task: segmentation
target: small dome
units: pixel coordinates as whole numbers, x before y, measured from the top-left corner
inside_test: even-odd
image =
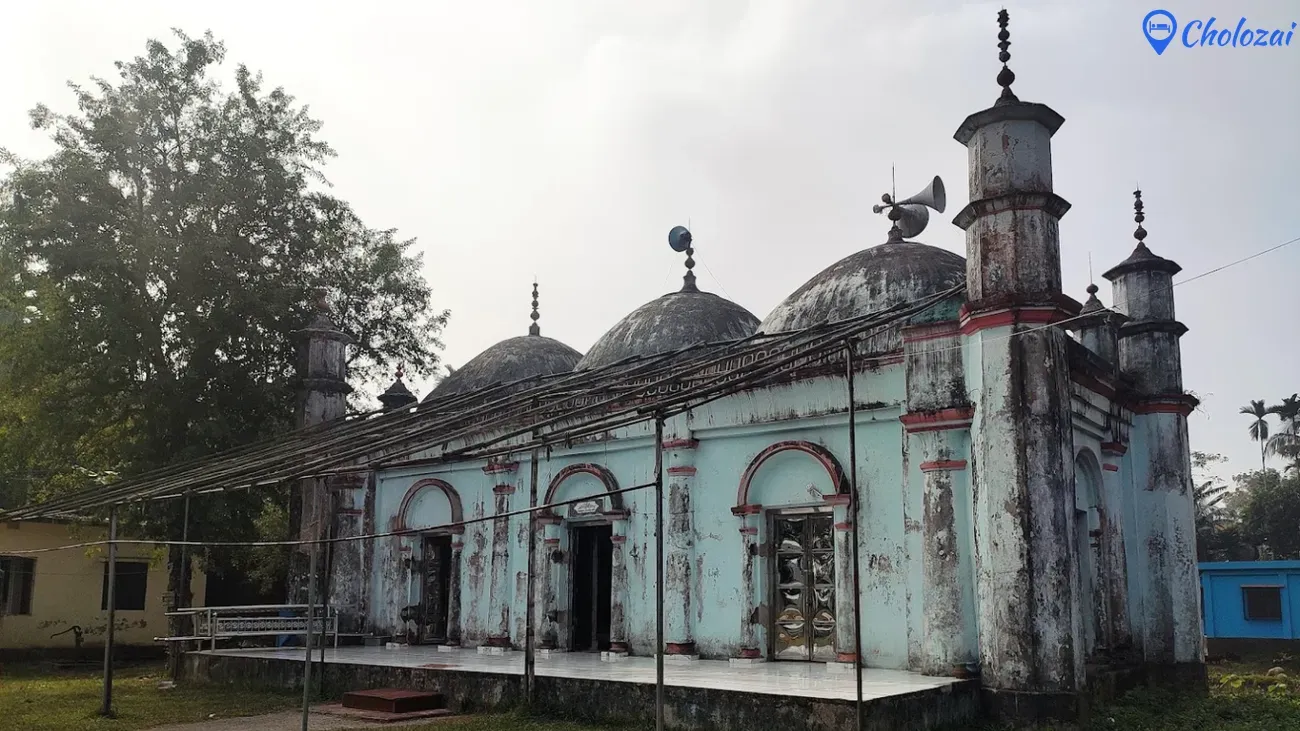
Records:
[[[767,334],[807,328],[828,321],[833,322],[854,318],[938,293],[962,282],[965,277],[965,261],[962,256],[933,246],[908,241],[894,241],[855,253],[826,268],[790,295],[767,316],[758,330]]]
[[[625,317],[601,337],[576,366],[577,370],[590,369],[615,363],[634,356],[650,356],[673,351],[696,344],[726,341],[752,336],[759,323],[758,318],[742,307],[715,294],[698,291],[694,286],[692,277],[682,291],[667,294],[640,307]]]
[[[572,371],[582,356],[578,351],[556,340],[538,335],[528,335],[507,339],[490,347],[442,380],[424,400],[454,395],[501,383],[508,383],[536,376],[543,376]]]

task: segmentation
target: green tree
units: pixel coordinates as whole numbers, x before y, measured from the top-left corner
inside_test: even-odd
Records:
[[[265,89],[261,76],[240,65],[228,74],[225,47],[210,36],[191,38],[177,30],[174,48],[149,40],[144,56],[116,64],[118,78],[72,87],[77,111],[61,115],[41,105],[31,111],[32,126],[49,134],[56,150],[44,160],[23,160],[1,151],[5,172],[0,201],[0,500],[32,499],[91,484],[90,476],[126,476],[273,434],[293,426],[297,360],[292,331],[308,322],[312,288],[331,289],[336,322],[358,340],[349,364],[355,381],[375,381],[401,362],[411,373],[432,374],[447,313],[434,310],[412,241],[365,225],[346,203],[330,195],[321,168],[335,153],[317,136],[322,125],[281,88]],[[285,503],[284,494],[254,493],[193,500],[190,538],[227,540],[255,536]],[[171,538],[179,533],[180,506],[162,503],[131,513],[136,529]]]
[[[1270,412],[1263,400],[1252,400],[1249,405],[1240,409],[1240,414],[1255,417],[1248,430],[1252,440],[1259,442],[1261,457],[1261,470],[1267,469],[1265,459],[1265,445],[1269,436],[1269,427],[1266,419]]]
[[[1267,545],[1276,559],[1300,559],[1300,504],[1300,475],[1281,476],[1276,470],[1262,470],[1236,476],[1238,489],[1245,490],[1247,495],[1242,513],[1242,523],[1245,536],[1256,545]]]
[[[1234,496],[1231,487],[1213,471],[1213,467],[1227,461],[1222,455],[1196,451],[1191,454],[1192,461],[1198,561],[1221,560],[1241,553],[1242,543],[1237,516],[1230,506],[1229,499]]]

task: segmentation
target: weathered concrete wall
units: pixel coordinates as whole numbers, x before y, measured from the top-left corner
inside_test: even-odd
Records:
[[[724,399],[696,411],[665,431],[665,461],[667,494],[674,479],[689,487],[692,552],[667,607],[684,629],[666,637],[670,643],[689,637],[701,657],[730,658],[752,643],[766,656],[770,588],[766,556],[748,554],[747,544],[766,545],[766,519],[749,518],[756,534],[742,534],[743,520],[733,513],[746,471],[760,454],[791,440],[824,449],[842,471],[849,467],[844,378],[823,377]],[[922,480],[919,464],[908,467],[898,406],[860,407],[858,418],[858,482],[861,493],[862,640],[865,664],[904,669],[916,663],[922,638],[921,529],[922,495],[909,484]],[[441,490],[419,492],[401,517],[403,501],[414,485],[434,477],[455,488],[468,518],[493,513],[493,487],[499,480],[484,473],[481,462],[387,472],[380,474],[375,499],[376,526],[433,526],[450,519],[451,511]],[[655,590],[653,489],[622,495],[628,518],[614,531],[623,537],[624,595],[614,600],[622,605],[630,651],[644,656],[653,653]],[[768,509],[790,506],[828,507],[825,497],[836,493],[836,480],[818,456],[800,448],[781,449],[749,474],[748,502]],[[646,424],[620,431],[611,439],[554,451],[539,464],[539,500],[564,469],[593,463],[607,470],[619,488],[653,481],[652,425]],[[463,640],[472,645],[486,641],[499,617],[491,605],[492,524],[482,523],[465,528],[461,583]],[[377,548],[372,573],[370,623],[379,632],[401,634],[400,608],[419,600],[401,559],[404,543],[419,552],[412,539],[384,539]],[[559,647],[567,644],[569,578],[563,563],[552,565],[542,595],[551,597],[550,628]],[[858,375],[859,402],[900,402],[903,388],[901,367]],[[511,520],[510,576],[527,581],[527,520],[522,516]],[[607,486],[588,471],[563,478],[551,501],[602,494]],[[513,590],[509,607],[512,644],[523,647],[526,595]],[[567,554],[572,516],[557,526],[539,526],[538,542],[551,538],[554,548]],[[513,508],[526,506],[527,485],[519,482]],[[748,560],[754,581],[748,597],[742,579]],[[528,454],[520,454],[515,474],[528,475]],[[616,506],[604,500],[601,513]]]

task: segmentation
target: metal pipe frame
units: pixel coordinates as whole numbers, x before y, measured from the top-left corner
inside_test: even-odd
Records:
[[[665,651],[664,634],[665,615],[664,594],[665,559],[664,552],[664,535],[663,442],[663,417],[656,414],[655,421],[655,490],[656,508],[655,512],[656,578],[656,648],[655,652],[656,664],[655,727],[657,731],[664,731],[664,696],[665,692],[664,679],[664,655]]]
[[[117,538],[117,510],[114,506],[110,510],[107,567],[107,582],[106,601],[107,617],[103,665],[102,701],[100,711],[101,716],[111,718],[115,715],[112,707],[114,663],[113,659],[115,626]]]
[[[845,340],[845,353],[848,406],[849,478],[851,501],[851,531],[853,582],[855,662],[856,690],[855,718],[857,731],[863,729],[863,694],[861,629],[862,625],[861,606],[860,539],[860,496],[858,490],[856,408],[854,351],[852,341]]]

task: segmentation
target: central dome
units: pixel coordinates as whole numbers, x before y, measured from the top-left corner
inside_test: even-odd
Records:
[[[774,309],[762,323],[759,330],[767,334],[807,328],[827,321],[832,322],[850,319],[936,294],[961,283],[965,277],[965,261],[962,256],[933,246],[907,241],[893,241],[852,254],[830,266],[809,280]]]
[[[590,369],[615,363],[631,357],[657,355],[697,344],[734,340],[752,335],[759,323],[758,318],[741,306],[719,296],[695,289],[693,284],[679,292],[667,294],[640,307],[625,317],[600,338],[577,365],[576,370]]]
[[[583,355],[563,342],[538,335],[529,335],[510,338],[491,346],[445,378],[431,391],[425,400],[464,393],[492,385],[512,382],[535,376],[544,376],[571,371]]]

